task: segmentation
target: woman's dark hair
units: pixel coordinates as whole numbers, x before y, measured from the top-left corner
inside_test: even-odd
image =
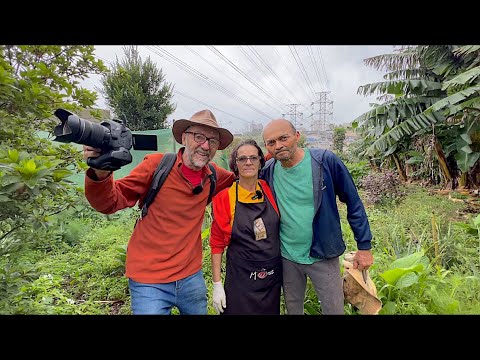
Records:
[[[236,164],[236,160],[238,153],[239,148],[246,145],[251,145],[255,147],[257,149],[260,159],[259,174],[265,163],[265,158],[262,150],[255,140],[251,139],[247,139],[242,141],[235,147],[230,156],[229,165],[230,169],[234,172],[235,176],[239,177],[238,176],[238,169]]]

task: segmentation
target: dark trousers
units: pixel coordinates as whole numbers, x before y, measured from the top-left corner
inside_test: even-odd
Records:
[[[307,276],[310,278],[313,285],[322,309],[322,314],[329,315],[335,315],[344,314],[344,303],[343,282],[340,272],[339,256],[335,258],[318,261],[312,264],[299,264],[286,259],[282,257],[283,273],[283,288],[286,308],[289,315],[304,315],[304,305],[307,281]]]

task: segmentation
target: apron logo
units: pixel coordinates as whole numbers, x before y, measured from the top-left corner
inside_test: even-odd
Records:
[[[257,274],[257,275],[259,279],[263,279],[267,276],[267,272],[266,271],[262,271]]]
[[[266,277],[274,274],[274,269],[267,271],[264,269],[263,269],[259,272],[255,271],[250,273],[250,279],[257,280],[258,277],[258,279],[262,279],[266,278]]]

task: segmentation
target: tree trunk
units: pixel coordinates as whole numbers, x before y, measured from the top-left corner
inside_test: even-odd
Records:
[[[464,172],[462,172],[460,177],[459,180],[459,187],[462,188],[467,188],[467,177],[468,173]]]
[[[413,165],[407,164],[405,164],[405,173],[408,180],[411,181],[412,179],[412,175],[414,172]]]
[[[406,182],[407,181],[407,177],[405,171],[396,154],[392,154],[391,156],[395,162],[397,170],[402,182]]]
[[[371,159],[369,159],[369,163],[371,168],[376,172],[380,171],[379,170],[377,165],[375,161]]]
[[[452,179],[451,172],[448,165],[447,160],[444,153],[440,143],[435,135],[434,140],[434,146],[435,152],[437,156],[444,179],[447,186],[450,184],[450,187],[452,184]]]
[[[471,168],[468,174],[468,176],[471,181],[471,187],[474,188],[480,188],[480,160],[477,160],[476,164]]]

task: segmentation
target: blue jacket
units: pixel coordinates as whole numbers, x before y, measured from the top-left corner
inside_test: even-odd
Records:
[[[350,173],[339,157],[329,150],[321,149],[313,149],[304,148],[305,152],[309,150],[311,154],[314,200],[313,238],[309,256],[322,259],[340,256],[345,251],[346,247],[342,237],[340,218],[337,207],[336,196],[338,196],[339,200],[347,205],[347,219],[352,229],[359,250],[367,250],[371,248],[372,235],[365,210]],[[274,196],[276,197],[273,181],[275,159],[269,159],[261,171],[261,177],[267,181],[272,190]]]

